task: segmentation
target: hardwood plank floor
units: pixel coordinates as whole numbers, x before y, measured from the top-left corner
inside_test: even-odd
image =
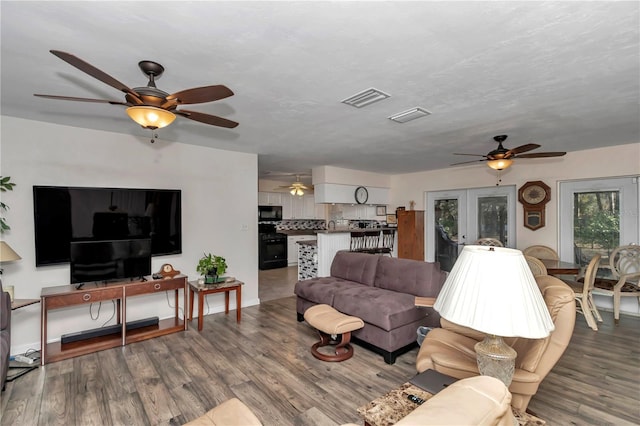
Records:
[[[54,363],[30,372],[7,385],[0,404],[2,425],[177,425],[192,420],[228,398],[236,396],[248,405],[265,425],[332,425],[352,422],[362,424],[355,409],[402,383],[415,374],[416,349],[400,356],[394,365],[386,365],[380,356],[356,345],[354,358],[341,363],[325,363],[313,358],[309,350],[317,335],[308,325],[296,321],[294,296],[266,301],[260,305],[243,309],[242,323],[236,324],[234,313],[207,315],[202,333],[193,326],[187,331]],[[588,328],[582,316],[578,316],[573,338],[563,357],[544,381],[529,408],[550,425],[611,425],[640,424],[640,319],[623,315],[619,326],[614,327],[611,312],[604,312],[605,321],[597,333]],[[282,294],[292,291],[289,268],[282,268]],[[277,293],[277,273],[270,271],[270,294]]]

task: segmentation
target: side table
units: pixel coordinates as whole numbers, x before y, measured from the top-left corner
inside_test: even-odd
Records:
[[[8,368],[13,371],[7,375],[7,382],[12,381],[33,370],[39,368],[39,363],[29,364],[24,363],[16,361],[10,361]],[[11,311],[18,309],[31,305],[38,303],[40,303],[40,299],[13,299],[11,302]]]
[[[243,282],[236,280],[228,282],[223,282],[212,284],[199,284],[198,281],[189,281],[189,320],[193,320],[194,293],[198,293],[198,331],[203,330],[203,315],[204,299],[206,295],[216,293],[225,292],[225,314],[229,314],[229,308],[230,292],[236,290],[236,320],[239,324],[241,320],[241,291],[244,284]]]

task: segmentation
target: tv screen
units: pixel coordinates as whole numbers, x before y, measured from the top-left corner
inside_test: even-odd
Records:
[[[151,239],[151,255],[181,254],[181,190],[152,189],[69,187],[33,186],[34,206],[36,266],[69,262],[70,242],[136,239]]]
[[[151,274],[151,249],[152,245],[150,239],[135,239],[130,240],[88,241],[71,241],[70,246],[70,268],[71,284],[78,283],[115,280],[142,277]]]

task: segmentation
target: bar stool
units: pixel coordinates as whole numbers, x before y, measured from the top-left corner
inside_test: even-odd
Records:
[[[375,252],[377,254],[382,254],[382,255],[386,254],[392,257],[392,253],[394,244],[395,234],[395,230],[391,229],[382,229],[382,239],[381,246],[376,249]]]
[[[364,231],[352,231],[351,234],[350,247],[350,251],[361,251],[364,247],[364,239],[365,235]]]

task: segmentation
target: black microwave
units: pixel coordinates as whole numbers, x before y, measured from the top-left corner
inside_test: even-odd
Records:
[[[258,221],[278,221],[282,220],[282,206],[258,206]]]

